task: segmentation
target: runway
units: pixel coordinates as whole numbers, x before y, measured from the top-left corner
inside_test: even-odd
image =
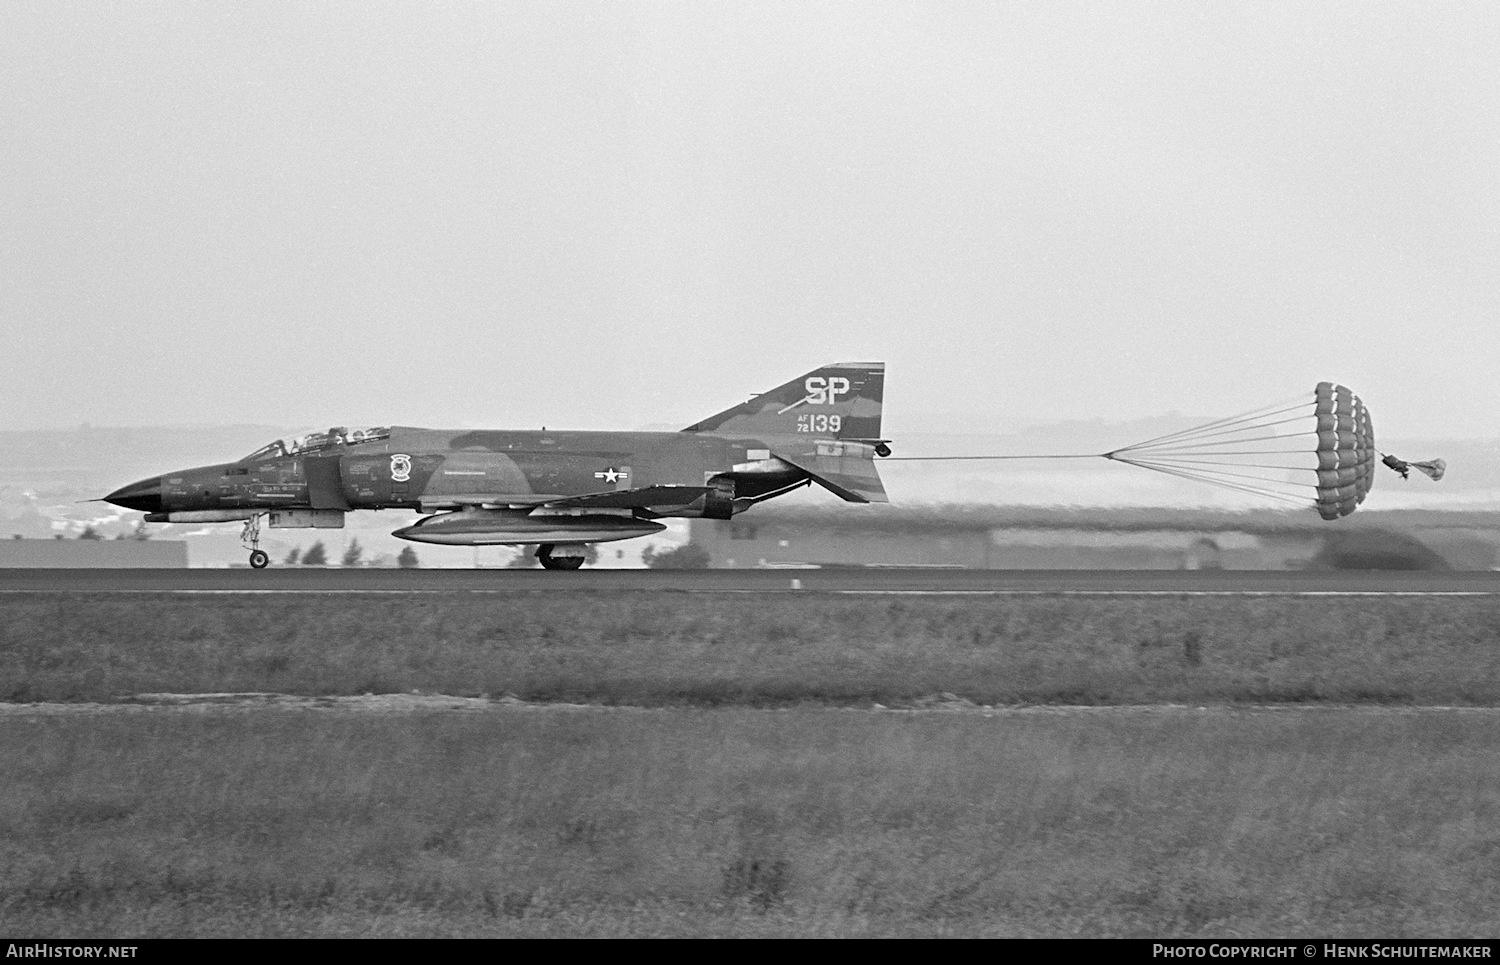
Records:
[[[587,570],[571,572],[498,569],[364,569],[276,567],[265,569],[0,569],[0,593],[177,593],[234,594],[270,593],[385,594],[609,592],[780,593],[968,595],[1500,595],[1500,572],[1330,571],[987,570],[932,568],[871,568],[659,570]]]

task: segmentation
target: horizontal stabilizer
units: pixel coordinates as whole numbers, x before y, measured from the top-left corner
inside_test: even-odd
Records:
[[[813,453],[790,454],[778,451],[776,456],[806,473],[813,481],[846,501],[858,503],[886,503],[888,498],[873,461],[868,455],[837,455]]]

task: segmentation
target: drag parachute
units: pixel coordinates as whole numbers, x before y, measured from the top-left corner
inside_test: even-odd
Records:
[[[1412,463],[1376,450],[1371,417],[1363,402],[1347,387],[1322,381],[1311,393],[1103,453],[891,457],[893,461],[940,461],[1104,458],[1190,480],[1315,508],[1324,519],[1333,520],[1352,514],[1372,489],[1377,462],[1407,478],[1412,468],[1436,481],[1443,478],[1447,466],[1442,458]]]
[[[1351,515],[1371,489],[1377,458],[1370,415],[1360,398],[1344,386],[1322,381],[1310,394],[1105,453],[1106,458],[1204,483],[1306,505],[1309,499],[1324,520]],[[1443,468],[1437,464],[1434,479],[1440,476]]]

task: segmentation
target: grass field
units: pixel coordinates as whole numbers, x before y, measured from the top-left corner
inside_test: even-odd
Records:
[[[481,701],[475,711],[398,713],[213,708],[10,709],[0,719],[0,932],[40,937],[362,935],[737,935],[1496,936],[1500,919],[1500,712],[1442,705],[1500,708],[1500,605],[1485,598],[910,598],[894,602],[813,596],[654,595],[212,598],[13,595],[0,600],[0,699],[108,702],[147,692],[452,693],[633,706],[532,708]],[[1029,708],[869,712],[871,707],[963,706],[962,701]]]
[[[1500,716],[1489,712],[1338,709],[1281,711],[1118,710],[998,714],[789,709],[505,710],[385,716],[334,712],[156,711],[0,719],[0,931],[31,936],[602,935],[1488,936],[1500,931]]]
[[[1500,601],[1489,598],[1373,597],[1269,598],[1218,597],[908,598],[889,600],[813,594],[761,596],[662,593],[537,595],[196,597],[63,594],[13,595],[0,599],[0,701],[106,700],[141,692],[271,691],[304,694],[423,692],[652,705],[904,704],[945,691],[977,703],[1061,702],[1090,704],[1319,701],[1500,706]]]

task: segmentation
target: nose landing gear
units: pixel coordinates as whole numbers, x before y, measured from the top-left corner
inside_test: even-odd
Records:
[[[260,528],[260,521],[262,514],[256,514],[245,520],[244,527],[241,534],[242,544],[250,550],[249,565],[255,569],[265,568],[269,563],[269,555],[259,548]]]

